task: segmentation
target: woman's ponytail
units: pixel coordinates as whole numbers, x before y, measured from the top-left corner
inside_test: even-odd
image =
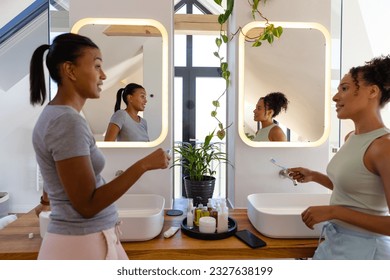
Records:
[[[118,111],[119,109],[120,111],[121,101],[122,93],[124,90],[124,88],[120,88],[122,89],[119,89],[117,93],[115,106],[114,108],[114,112]]]
[[[42,106],[46,99],[46,89],[44,73],[43,62],[43,56],[45,51],[49,49],[50,45],[44,44],[37,48],[34,52],[31,59],[30,64],[30,103],[33,105],[40,104]]]

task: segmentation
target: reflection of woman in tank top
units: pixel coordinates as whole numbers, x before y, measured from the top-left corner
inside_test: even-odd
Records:
[[[281,112],[282,108],[285,112],[287,109],[288,101],[284,94],[279,92],[274,92],[260,98],[253,113],[254,113],[254,120],[257,122],[261,122],[261,129],[258,130],[253,140],[256,141],[287,141],[286,136],[281,128],[277,124],[277,123],[273,118],[277,116]]]
[[[140,85],[134,83],[130,83],[124,88],[119,89],[117,93],[117,98],[115,106],[115,112],[112,116],[105,135],[105,141],[149,141],[149,138],[147,130],[147,121],[138,115],[139,111],[144,111],[147,102],[145,89]],[[120,110],[121,98],[127,106],[125,110]]]

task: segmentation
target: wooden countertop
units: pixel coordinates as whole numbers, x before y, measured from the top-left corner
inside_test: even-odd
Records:
[[[267,246],[262,248],[252,249],[233,236],[220,240],[201,240],[189,237],[184,233],[179,230],[174,236],[168,239],[163,237],[163,232],[172,226],[180,226],[181,222],[185,216],[165,216],[164,224],[162,233],[153,239],[148,241],[134,242],[123,242],[122,244],[130,259],[139,260],[170,260],[177,259],[188,260],[195,259],[199,260],[208,259],[245,259],[308,258],[312,257],[318,244],[318,239],[275,239],[266,237],[258,233],[248,220],[246,209],[229,209],[229,216],[237,222],[238,230],[247,229],[254,233],[266,242]],[[0,259],[14,260],[23,259],[36,259],[42,241],[39,230],[39,221],[33,210],[28,213],[23,215],[0,231]],[[29,238],[29,233],[33,233],[33,238]]]

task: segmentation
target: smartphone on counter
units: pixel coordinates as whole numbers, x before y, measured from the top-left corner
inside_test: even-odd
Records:
[[[243,242],[245,243],[252,248],[258,248],[266,246],[266,242],[258,237],[248,230],[240,230],[235,233],[235,236]]]

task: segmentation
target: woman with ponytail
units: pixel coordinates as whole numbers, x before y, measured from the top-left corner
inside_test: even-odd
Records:
[[[103,82],[106,78],[102,68],[102,55],[99,49],[89,38],[75,34],[65,33],[56,37],[51,45],[42,45],[34,51],[30,66],[30,100],[32,105],[45,103],[46,95],[45,80],[43,64],[45,51],[48,51],[45,61],[51,77],[58,87],[55,97],[46,104],[33,130],[33,144],[37,160],[44,182],[44,194],[41,198],[41,204],[47,207],[50,203],[50,221],[39,252],[38,259],[128,259],[119,239],[118,218],[114,202],[129,190],[132,185],[146,172],[150,170],[167,168],[170,158],[164,150],[160,148],[133,164],[124,172],[107,184],[100,174],[104,167],[105,161],[103,154],[98,148],[86,120],[80,115],[80,111],[88,98],[99,98]]]
[[[319,244],[313,259],[390,259],[390,218],[389,214],[390,200],[390,131],[385,125],[382,119],[380,110],[390,101],[390,56],[382,56],[367,62],[362,66],[354,67],[342,78],[338,87],[338,91],[333,98],[338,118],[352,120],[356,129],[347,135],[345,142],[329,163],[325,174],[299,167],[289,169],[290,177],[302,183],[312,181],[320,184],[332,191],[330,205],[320,206],[311,206],[302,213],[302,220],[310,228],[319,223],[324,222],[323,233],[324,241]]]
[[[134,83],[130,83],[124,88],[118,90],[113,116],[112,116],[105,135],[105,141],[149,141],[149,138],[147,130],[147,123],[145,119],[138,115],[139,112],[144,111],[147,102],[145,89],[140,85]],[[126,109],[120,110],[121,100],[126,104]]]

